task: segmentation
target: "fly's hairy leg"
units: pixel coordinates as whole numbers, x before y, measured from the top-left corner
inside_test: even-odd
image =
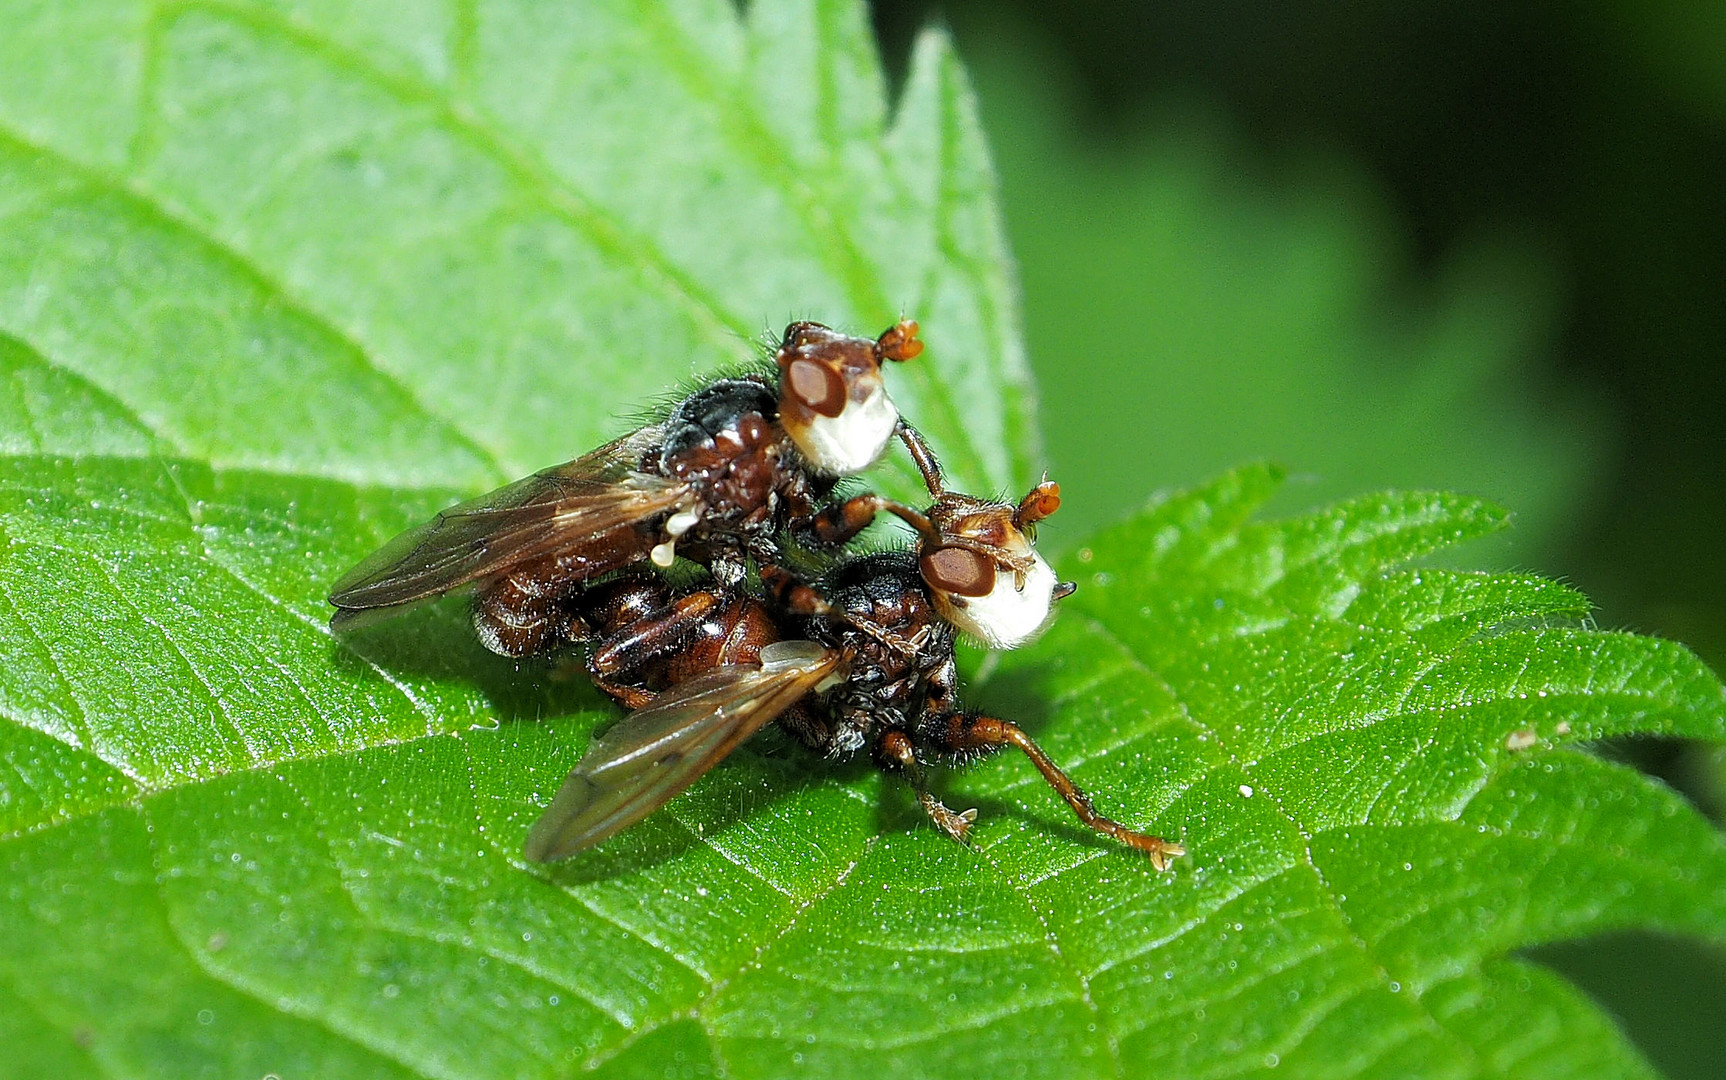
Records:
[[[1011,722],[982,714],[961,712],[931,717],[919,727],[919,735],[941,751],[960,755],[1012,746],[1025,754],[1050,786],[1057,792],[1086,826],[1147,855],[1159,870],[1167,869],[1170,859],[1186,853],[1182,845],[1131,829],[1096,812],[1090,797],[1073,782],[1023,730]]]
[[[853,539],[872,523],[877,513],[886,506],[886,501],[873,494],[863,494],[841,502],[828,505],[814,515],[809,524],[809,530],[821,546],[839,547]]]
[[[834,741],[834,727],[818,709],[812,709],[807,702],[799,702],[787,709],[776,721],[779,727],[811,750],[825,754]]]
[[[895,768],[903,772],[911,784],[919,803],[935,825],[952,838],[962,842],[966,841],[977,814],[975,808],[956,813],[937,800],[929,790],[924,772],[916,757],[913,741],[903,730],[889,729],[877,740],[875,751],[877,761],[889,768]]]
[[[945,489],[942,469],[936,456],[920,432],[902,419],[896,429],[896,433],[906,447],[923,478],[931,496],[939,497]]]
[[[769,563],[761,566],[759,576],[768,596],[780,610],[799,615],[826,615],[832,610],[829,604],[812,588],[792,572],[778,565]]]

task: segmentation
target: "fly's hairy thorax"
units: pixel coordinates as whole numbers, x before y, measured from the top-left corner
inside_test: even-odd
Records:
[[[829,695],[828,704],[838,715],[870,720],[862,727],[899,726],[920,714],[930,693],[929,677],[952,666],[955,633],[934,611],[913,556],[904,552],[886,552],[851,561],[826,583],[828,601],[837,614],[812,618],[805,632],[815,640],[852,656],[848,681]]]
[[[726,379],[702,389],[679,404],[664,424],[664,444],[643,461],[642,470],[689,484],[695,504],[688,509],[698,519],[690,525],[691,542],[698,544],[716,534],[770,537],[792,516],[810,514],[817,494],[796,456],[797,452],[777,422],[778,408],[776,394],[766,383],[750,379]]]

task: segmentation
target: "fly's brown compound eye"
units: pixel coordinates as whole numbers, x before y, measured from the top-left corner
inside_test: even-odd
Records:
[[[925,581],[933,588],[963,597],[979,597],[989,595],[995,587],[996,569],[995,563],[982,553],[961,547],[942,547],[924,554],[920,560],[920,568]]]
[[[829,418],[837,417],[843,412],[848,396],[847,388],[843,377],[828,366],[815,361],[799,359],[792,362],[785,373],[786,384],[791,394],[812,411]]]

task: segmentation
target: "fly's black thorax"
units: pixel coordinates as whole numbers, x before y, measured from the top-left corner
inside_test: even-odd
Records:
[[[851,675],[842,691],[858,707],[886,707],[906,717],[914,716],[922,707],[928,676],[953,660],[955,635],[951,627],[938,617],[930,601],[914,556],[908,552],[884,552],[849,561],[823,581],[823,592],[836,614],[811,618],[803,631],[816,641],[852,653]]]
[[[702,520],[690,542],[699,547],[705,534],[718,533],[729,542],[736,533],[770,536],[785,525],[786,512],[805,513],[810,501],[808,478],[792,445],[778,424],[778,398],[773,386],[760,378],[722,379],[690,395],[674,409],[663,424],[663,443],[656,455],[643,462],[643,468],[690,484],[700,504]]]
[[[719,380],[693,393],[675,407],[664,423],[663,459],[669,476],[676,461],[683,460],[687,466],[712,451],[715,444],[737,434],[744,418],[753,416],[770,424],[776,423],[778,413],[777,394],[765,381],[749,378]]]

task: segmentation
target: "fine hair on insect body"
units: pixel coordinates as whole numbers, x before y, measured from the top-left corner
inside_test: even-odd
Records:
[[[810,321],[788,325],[773,351],[773,372],[711,379],[670,403],[661,417],[580,457],[453,507],[390,541],[342,577],[331,590],[332,628],[343,631],[453,592],[472,593],[474,628],[488,650],[518,658],[584,645],[586,670],[596,686],[631,711],[593,740],[527,838],[523,853],[533,861],[557,860],[602,842],[663,806],[769,722],[828,759],[868,753],[879,767],[906,777],[928,819],[954,840],[967,841],[977,812],[949,810],[930,790],[926,768],[936,762],[961,763],[1005,747],[1018,748],[1085,826],[1145,854],[1162,870],[1184,847],[1109,819],[1022,728],[1008,720],[963,707],[955,651],[962,637],[994,649],[1017,649],[1040,634],[1072,591],[1034,548],[1036,526],[1060,508],[1060,488],[1045,477],[1016,502],[979,498],[949,488],[935,452],[885,393],[882,365],[919,356],[918,325],[903,318],[874,339],[852,337]],[[845,497],[837,484],[878,461],[896,435],[921,473],[931,501],[918,508],[868,492]],[[882,513],[901,519],[912,531],[909,543],[865,554],[846,549]]]
[[[667,568],[681,553],[732,585],[745,577],[749,560],[776,561],[780,537],[790,535],[815,547],[838,548],[872,519],[833,495],[838,478],[861,472],[880,458],[902,422],[883,384],[882,364],[913,359],[923,350],[916,322],[902,320],[874,339],[850,337],[811,321],[788,325],[773,355],[775,374],[715,379],[674,404],[667,416],[584,455],[448,509],[390,541],[339,579],[330,593],[333,629],[352,628],[455,590],[474,592],[474,626],[482,642],[492,651],[515,658],[546,652],[585,636],[585,628],[568,622],[566,601],[593,582],[639,562]]]
[[[594,740],[529,836],[523,853],[534,862],[564,858],[613,836],[664,804],[762,727],[773,721],[807,747],[829,758],[845,759],[867,748],[879,767],[906,775],[931,822],[957,841],[967,839],[976,811],[952,812],[931,793],[924,770],[929,758],[962,761],[1008,746],[1021,750],[1085,825],[1147,855],[1162,870],[1183,846],[1130,828],[1097,813],[1089,797],[1017,724],[962,708],[954,649],[963,627],[944,613],[959,612],[1010,647],[1026,642],[1048,621],[1048,611],[1073,588],[1041,573],[1024,531],[1059,507],[1058,487],[1044,480],[1016,506],[948,493],[930,475],[937,503],[916,517],[930,530],[915,547],[841,558],[814,583],[777,566],[763,568],[761,593],[723,586],[674,590],[655,576],[634,577],[592,594],[593,618],[609,632],[589,656],[595,683],[634,711]],[[1041,589],[1041,599],[1005,601],[996,594]],[[971,564],[972,557],[988,562],[986,572]]]

